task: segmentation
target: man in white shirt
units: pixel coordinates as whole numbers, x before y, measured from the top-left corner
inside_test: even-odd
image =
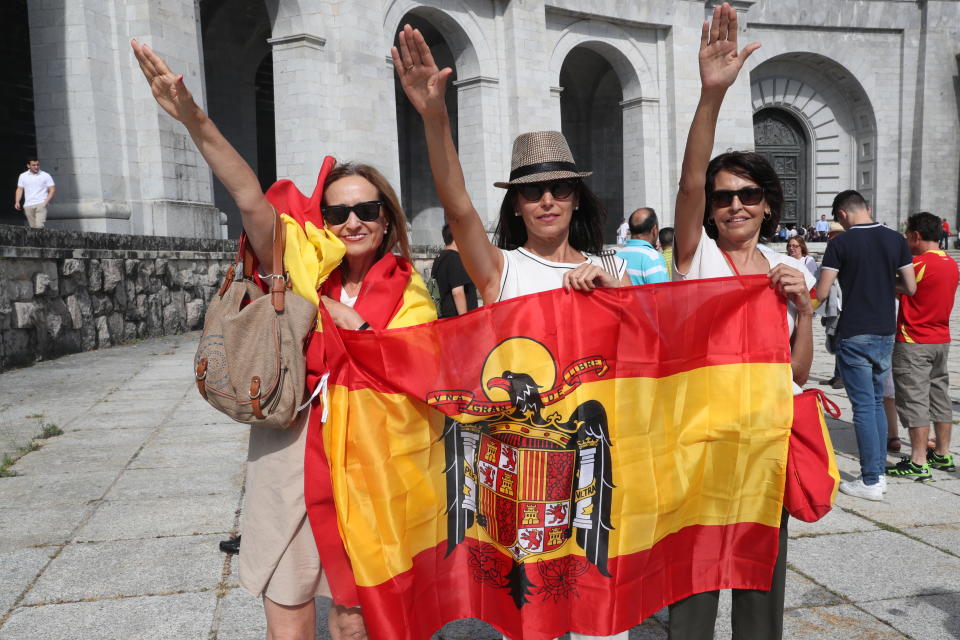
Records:
[[[41,170],[38,159],[29,159],[27,163],[27,170],[19,176],[15,197],[15,209],[21,210],[21,199],[23,199],[23,209],[30,227],[37,228],[43,228],[47,213],[47,205],[52,198],[56,189],[52,177],[47,173]]]
[[[821,215],[821,219],[816,222],[815,230],[817,235],[817,240],[827,240],[827,234],[830,229],[830,223],[826,219],[826,215]]]

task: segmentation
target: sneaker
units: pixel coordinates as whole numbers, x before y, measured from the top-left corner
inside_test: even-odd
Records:
[[[875,501],[883,501],[883,491],[879,482],[873,485],[865,485],[861,477],[855,480],[851,481],[842,481],[839,487],[839,491],[845,494],[864,499]]]
[[[881,488],[882,493],[886,493],[887,489],[887,478],[883,475],[882,475],[878,477],[878,483]]]
[[[927,455],[928,466],[933,469],[949,472],[955,471],[955,467],[952,454],[941,455],[934,453],[936,451],[928,450]]]
[[[918,465],[908,458],[904,458],[894,466],[890,467],[886,467],[886,475],[897,477],[912,478],[916,481],[921,482],[927,481],[932,479],[928,464]]]

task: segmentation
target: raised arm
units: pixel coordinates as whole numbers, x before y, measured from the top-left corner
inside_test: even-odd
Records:
[[[674,258],[677,269],[682,273],[687,272],[700,239],[705,205],[705,175],[712,153],[718,116],[726,91],[735,81],[747,57],[761,45],[757,43],[748,44],[742,51],[737,51],[737,34],[738,24],[736,10],[725,4],[715,7],[712,22],[703,22],[699,55],[699,65],[701,81],[701,96],[688,135],[682,166],[676,205]]]
[[[264,269],[273,270],[272,259],[273,209],[261,190],[257,177],[248,164],[225,138],[205,112],[196,104],[184,83],[182,75],[175,75],[158,55],[146,45],[133,40],[131,44],[133,51],[159,105],[171,116],[184,125],[206,162],[228,191],[240,210],[243,226],[253,249]]]
[[[439,70],[421,33],[406,24],[399,35],[399,46],[391,49],[394,65],[406,95],[423,120],[430,164],[437,192],[467,272],[486,303],[494,302],[499,292],[500,275],[503,265],[503,255],[488,239],[483,223],[470,198],[465,185],[462,169],[453,141],[445,100],[445,91],[452,69]]]

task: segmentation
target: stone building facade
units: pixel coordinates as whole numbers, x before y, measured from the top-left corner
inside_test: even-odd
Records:
[[[654,207],[670,222],[684,143],[698,95],[697,51],[701,21],[710,13],[712,1],[666,0],[30,0],[29,29],[37,151],[59,185],[49,224],[72,229],[160,235],[219,236],[225,219],[231,237],[239,231],[237,214],[181,127],[157,108],[126,44],[132,37],[150,43],[178,72],[267,184],[277,176],[289,177],[309,192],[323,155],[368,162],[380,168],[399,189],[413,225],[414,244],[438,244],[442,215],[434,195],[418,121],[399,91],[387,53],[399,27],[407,21],[422,29],[442,62],[455,68],[449,103],[469,189],[482,216],[494,222],[503,193],[491,185],[508,174],[511,142],[520,131],[563,129],[581,166],[596,171],[589,183],[609,206],[609,239],[623,214],[641,205]],[[857,187],[873,202],[878,219],[894,227],[912,211],[928,210],[957,223],[960,168],[958,73],[960,50],[960,0],[731,0],[741,16],[742,42],[762,42],[724,104],[715,151],[756,148],[773,159],[789,193],[785,219],[808,223],[826,212],[836,191]]]

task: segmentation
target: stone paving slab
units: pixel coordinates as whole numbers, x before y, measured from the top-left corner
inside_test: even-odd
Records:
[[[63,544],[68,540],[72,532],[95,507],[84,504],[78,505],[41,505],[18,508],[0,508],[0,553],[9,552],[34,547]]]
[[[153,499],[180,496],[208,495],[231,491],[235,497],[243,485],[244,478],[243,469],[235,466],[220,466],[222,467],[196,469],[191,473],[189,482],[184,482],[184,469],[179,467],[152,469],[128,469],[121,474],[106,496],[107,500],[124,500]]]
[[[13,606],[22,593],[33,581],[41,569],[48,563],[53,552],[51,548],[27,548],[0,554],[0,575],[4,576],[0,582],[0,612],[5,612]]]
[[[247,449],[246,444],[241,442],[227,442],[219,441],[198,444],[151,444],[145,447],[129,465],[130,469],[159,468],[198,468],[228,466],[235,468],[246,461]]]
[[[836,506],[817,522],[809,523],[801,521],[795,518],[791,518],[788,526],[789,534],[791,538],[829,534],[873,530],[877,528],[876,524],[849,512],[838,506]]]
[[[9,508],[31,508],[38,505],[83,504],[93,500],[100,499],[117,478],[117,471],[91,471],[84,474],[82,482],[70,474],[40,474],[22,475],[1,479],[0,484],[0,509]]]
[[[217,597],[213,591],[159,596],[123,598],[19,608],[0,630],[0,640],[23,640],[40,638],[51,640],[207,640]]]
[[[146,500],[106,500],[76,534],[74,539],[79,542],[122,540],[163,536],[186,536],[213,533],[227,533],[232,529],[235,514],[238,507],[238,499],[236,493],[219,493],[211,495],[186,495]]]
[[[952,593],[939,595],[923,596],[912,598],[888,600],[861,604],[862,608],[901,632],[912,638],[931,640],[943,638],[960,638],[960,593]]]
[[[217,543],[221,536],[208,535],[74,544],[66,546],[40,578],[25,599],[24,604],[55,603],[121,596],[162,595],[184,591],[214,589],[218,584],[224,557],[217,551]]]
[[[960,525],[956,524],[942,524],[935,525],[907,528],[902,529],[905,533],[941,550],[960,556]],[[960,591],[960,585],[958,585],[958,591]]]
[[[90,471],[101,471],[113,469],[118,471],[124,467],[142,445],[142,441],[117,444],[113,447],[85,446],[64,447],[56,446],[46,446],[20,459],[13,468],[16,473],[24,475],[59,474],[84,475]]]
[[[884,501],[869,501],[838,493],[837,505],[849,509],[864,517],[880,521],[899,528],[960,522],[960,495],[938,489],[935,483],[929,484],[917,483],[912,480],[890,478],[888,482],[888,487]]]
[[[839,606],[796,609],[786,612],[784,618],[784,638],[815,638],[819,640],[904,640],[910,638],[852,605]]]
[[[794,539],[788,555],[790,564],[819,584],[857,603],[885,599],[959,591],[960,585],[956,577],[960,567],[960,558],[943,552],[894,532],[881,530],[867,532]],[[907,568],[909,566],[909,579],[900,579]]]

